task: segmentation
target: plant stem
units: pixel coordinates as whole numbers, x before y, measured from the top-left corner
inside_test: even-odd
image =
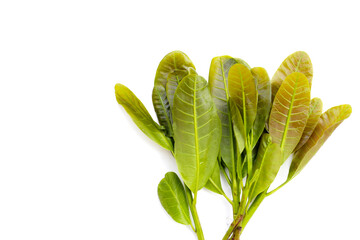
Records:
[[[231,179],[230,181],[229,177],[224,168],[225,167],[221,165],[220,168],[223,173],[224,177],[225,175],[226,180],[231,188],[232,188]]]
[[[229,198],[222,189],[219,188],[210,177],[209,181],[218,192],[223,196],[224,196],[227,201],[233,206],[233,203],[231,199],[229,199]]]
[[[194,223],[196,228],[196,232],[198,239],[199,240],[205,240],[202,229],[198,215],[196,207],[197,197],[197,192],[194,193],[194,198],[192,204],[190,206],[193,217]]]
[[[240,226],[238,226],[234,231],[233,235],[232,240],[239,240],[240,238],[240,236],[242,232],[242,227]]]
[[[282,188],[283,186],[287,184],[289,180],[286,181],[282,184],[265,195],[269,196],[274,193],[278,190]]]
[[[234,229],[238,227],[243,219],[243,215],[239,215],[234,219],[233,223],[230,226],[223,238],[222,240],[228,240],[232,233],[233,233]]]
[[[196,233],[199,240],[204,240],[203,232],[201,227],[198,215],[196,208],[197,193],[198,192],[194,193],[194,200],[193,198],[191,190],[185,185],[185,193],[188,203],[190,207],[191,214],[195,225],[195,229],[191,223],[191,225],[194,232]]]
[[[234,165],[233,176],[232,183],[233,185],[232,189],[233,197],[233,216],[235,217],[238,211],[239,207],[239,202],[240,198],[238,190],[237,178],[235,170],[235,166]]]

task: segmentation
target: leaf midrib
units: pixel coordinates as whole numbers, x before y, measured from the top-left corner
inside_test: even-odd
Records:
[[[246,105],[245,96],[246,98],[245,90],[244,86],[243,77],[240,71],[240,80],[242,88],[242,97],[243,113],[243,118],[245,137],[246,139],[247,131],[247,119],[248,121],[247,116]]]
[[[299,78],[298,75],[295,82],[295,83],[293,92],[291,102],[289,108],[288,115],[287,113],[287,118],[284,131],[282,138],[281,144],[280,147],[283,153],[284,150],[286,137],[287,137],[287,133],[290,121],[292,110],[296,93],[297,86]]]
[[[230,141],[231,157],[231,161],[233,165],[233,174],[234,174],[236,162],[235,164],[235,158],[234,151],[231,149],[234,149],[234,145],[233,141],[234,139],[233,135],[232,122],[232,117],[231,110],[229,104],[229,95],[228,88],[226,80],[224,67],[222,58],[220,58],[221,69],[222,73],[224,86],[226,97],[226,101],[228,112],[228,125]]]
[[[187,215],[188,213],[184,210],[182,205],[177,196],[177,195],[172,189],[170,185],[166,180],[165,182],[168,186],[170,190],[170,191],[174,196],[174,197],[179,205],[182,212],[188,223],[190,223],[191,222],[188,216]]]
[[[198,189],[199,180],[200,170],[200,166],[199,149],[198,136],[197,121],[196,102],[196,78],[194,81],[194,85],[193,104],[194,122],[195,147],[196,157],[196,176],[195,191],[199,190]]]

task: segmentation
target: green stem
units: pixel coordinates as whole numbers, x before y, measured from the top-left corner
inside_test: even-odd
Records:
[[[269,196],[277,191],[287,184],[289,181],[288,180],[286,181],[282,184],[265,195],[268,196]]]
[[[192,215],[195,226],[195,229],[191,223],[191,225],[194,232],[196,233],[199,240],[204,240],[204,238],[202,230],[198,216],[196,208],[196,205],[197,193],[194,194],[194,200],[193,198],[191,190],[185,185],[185,193],[188,203],[190,207],[191,215]]]
[[[266,191],[257,196],[251,205],[244,218],[244,219],[241,224],[242,232],[243,230],[253,215],[267,195],[266,196]]]
[[[240,197],[238,193],[238,189],[237,178],[235,168],[235,166],[234,165],[233,171],[232,178],[233,176],[232,182],[233,186],[232,184],[233,201],[233,216],[235,217],[238,211],[240,202],[239,204]]]
[[[196,207],[197,197],[197,192],[195,192],[194,195],[194,199],[191,205],[190,206],[193,217],[194,223],[196,228],[196,232],[198,239],[199,240],[205,240],[203,233],[203,232],[198,215]]]
[[[227,201],[232,205],[233,205],[233,203],[224,192],[223,190],[216,185],[212,179],[209,179],[209,181],[218,192],[223,196],[224,196]]]
[[[229,178],[228,174],[226,173],[225,168],[224,166],[220,165],[220,168],[223,173],[224,177],[225,175],[226,180],[231,188],[232,188],[232,184],[230,179]]]
[[[244,189],[240,203],[240,207],[238,213],[238,215],[245,214],[247,202],[248,195],[249,193],[249,189],[248,182],[247,180],[246,185]]]

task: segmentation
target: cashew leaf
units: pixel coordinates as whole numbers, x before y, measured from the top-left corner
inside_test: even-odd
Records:
[[[160,182],[158,186],[158,196],[161,203],[164,208],[169,215],[177,222],[181,224],[187,225],[191,225],[191,222],[188,203],[186,199],[185,190],[183,185],[176,173],[172,172],[168,172],[165,176]]]
[[[237,60],[229,56],[222,56],[213,58],[210,66],[209,79],[209,85],[211,94],[215,105],[217,110],[218,115],[221,121],[222,127],[222,135],[220,149],[220,153],[223,160],[231,172],[233,171],[236,156],[234,154],[234,135],[232,127],[232,118],[229,103],[228,77],[229,70],[234,64],[238,63]]]
[[[195,69],[195,67],[187,55],[180,51],[173,51],[165,56],[160,63],[157,69],[152,96],[153,105],[159,121],[160,125],[165,128],[165,132],[167,136],[172,137],[173,133],[172,124],[171,108],[169,98],[168,100],[166,88],[168,80],[169,74],[172,74],[169,79],[177,78],[180,82],[180,76],[183,72],[187,72],[189,68]],[[171,95],[171,91],[169,91],[168,95]]]
[[[171,110],[173,106],[173,100],[176,89],[179,83],[185,76],[189,74],[189,72],[185,70],[176,70],[168,74],[168,76],[166,86],[166,96],[169,102],[170,108]]]
[[[301,138],[294,151],[296,151],[303,146],[311,135],[315,128],[322,113],[322,106],[323,106],[322,102],[320,98],[313,98],[310,103],[309,116],[307,120],[306,125]]]
[[[271,184],[274,180],[282,164],[282,159],[280,146],[276,143],[272,143],[271,136],[268,134],[263,134],[260,141],[260,145],[258,151],[257,157],[254,164],[253,173],[258,172],[258,176],[251,191],[250,200],[254,199],[257,195],[269,188]]]
[[[256,67],[251,69],[252,74],[256,80],[257,84],[258,99],[257,104],[257,112],[253,127],[253,147],[255,146],[262,134],[265,128],[265,124],[268,119],[271,107],[271,86],[269,77],[265,69],[260,67]]]
[[[237,144],[237,148],[240,155],[241,154],[245,147],[245,144],[246,138],[244,125],[240,111],[235,103],[231,97],[229,100],[232,118],[233,127],[235,139]]]
[[[214,169],[214,170],[211,176],[205,186],[208,189],[214,192],[214,193],[221,194],[223,193],[223,191],[220,178],[220,172],[219,163],[216,163]]]
[[[346,105],[341,105],[331,108],[322,114],[312,134],[308,140],[299,150],[295,152],[294,157],[291,164],[289,172],[288,179],[289,180],[296,176],[306,165],[333,132],[343,121],[351,115],[352,109],[350,105],[344,104]]]
[[[275,97],[269,119],[269,131],[273,142],[279,144],[283,154],[284,161],[288,158],[295,148],[301,137],[307,121],[310,102],[310,90],[309,83],[304,74],[296,72],[286,77]]]
[[[179,84],[174,96],[173,116],[173,120],[175,147],[175,157],[181,176],[185,183],[194,193],[204,187],[214,170],[218,155],[220,146],[221,134],[221,124],[207,84],[206,80],[200,76],[192,74],[185,77]]]
[[[255,118],[256,118],[258,93],[257,93],[255,80],[249,69],[245,66],[241,64],[234,64],[230,69],[228,77],[229,85],[229,92],[231,97],[237,105],[240,111],[244,123],[245,133],[248,134],[252,128]]]
[[[149,113],[145,107],[140,100],[136,97],[134,93],[125,86],[121,84],[115,84],[115,92],[116,98],[118,103],[122,105],[126,111],[130,116],[134,122],[139,128],[145,134],[151,139],[167,150],[173,151],[173,146],[171,141],[164,133],[161,129],[159,125],[154,121]]]
[[[274,99],[277,92],[285,78],[289,75],[294,72],[299,72],[304,74],[308,80],[309,82],[309,86],[311,89],[311,84],[313,76],[313,69],[312,64],[310,58],[307,53],[306,53],[302,51],[297,51],[286,58],[279,67],[272,78],[271,83],[272,99]]]

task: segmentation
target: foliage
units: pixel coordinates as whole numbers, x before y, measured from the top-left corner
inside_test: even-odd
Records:
[[[284,60],[271,80],[264,68],[256,67],[252,68],[242,59],[225,56],[215,57],[210,64],[209,83],[196,73],[194,64],[187,55],[179,51],[174,51],[164,57],[156,72],[152,98],[159,124],[155,122],[139,99],[127,88],[121,84],[116,84],[115,91],[117,102],[122,105],[138,127],[151,139],[167,150],[171,151],[176,161],[181,178],[174,172],[168,172],[158,185],[158,193],[161,204],[167,212],[176,222],[191,226],[199,239],[205,239],[196,208],[198,191],[205,187],[212,191],[225,197],[233,209],[233,221],[222,240],[239,239],[240,235],[248,222],[264,199],[285,185],[299,174],[332,133],[351,113],[351,105],[342,105],[334,107],[322,113],[322,101],[318,98],[311,99],[310,93],[313,74],[313,68],[309,56],[301,51],[293,53]],[[287,180],[272,191],[268,191],[281,166],[290,156],[292,159]],[[233,196],[229,197],[224,193],[221,181],[221,174],[231,190]]]

